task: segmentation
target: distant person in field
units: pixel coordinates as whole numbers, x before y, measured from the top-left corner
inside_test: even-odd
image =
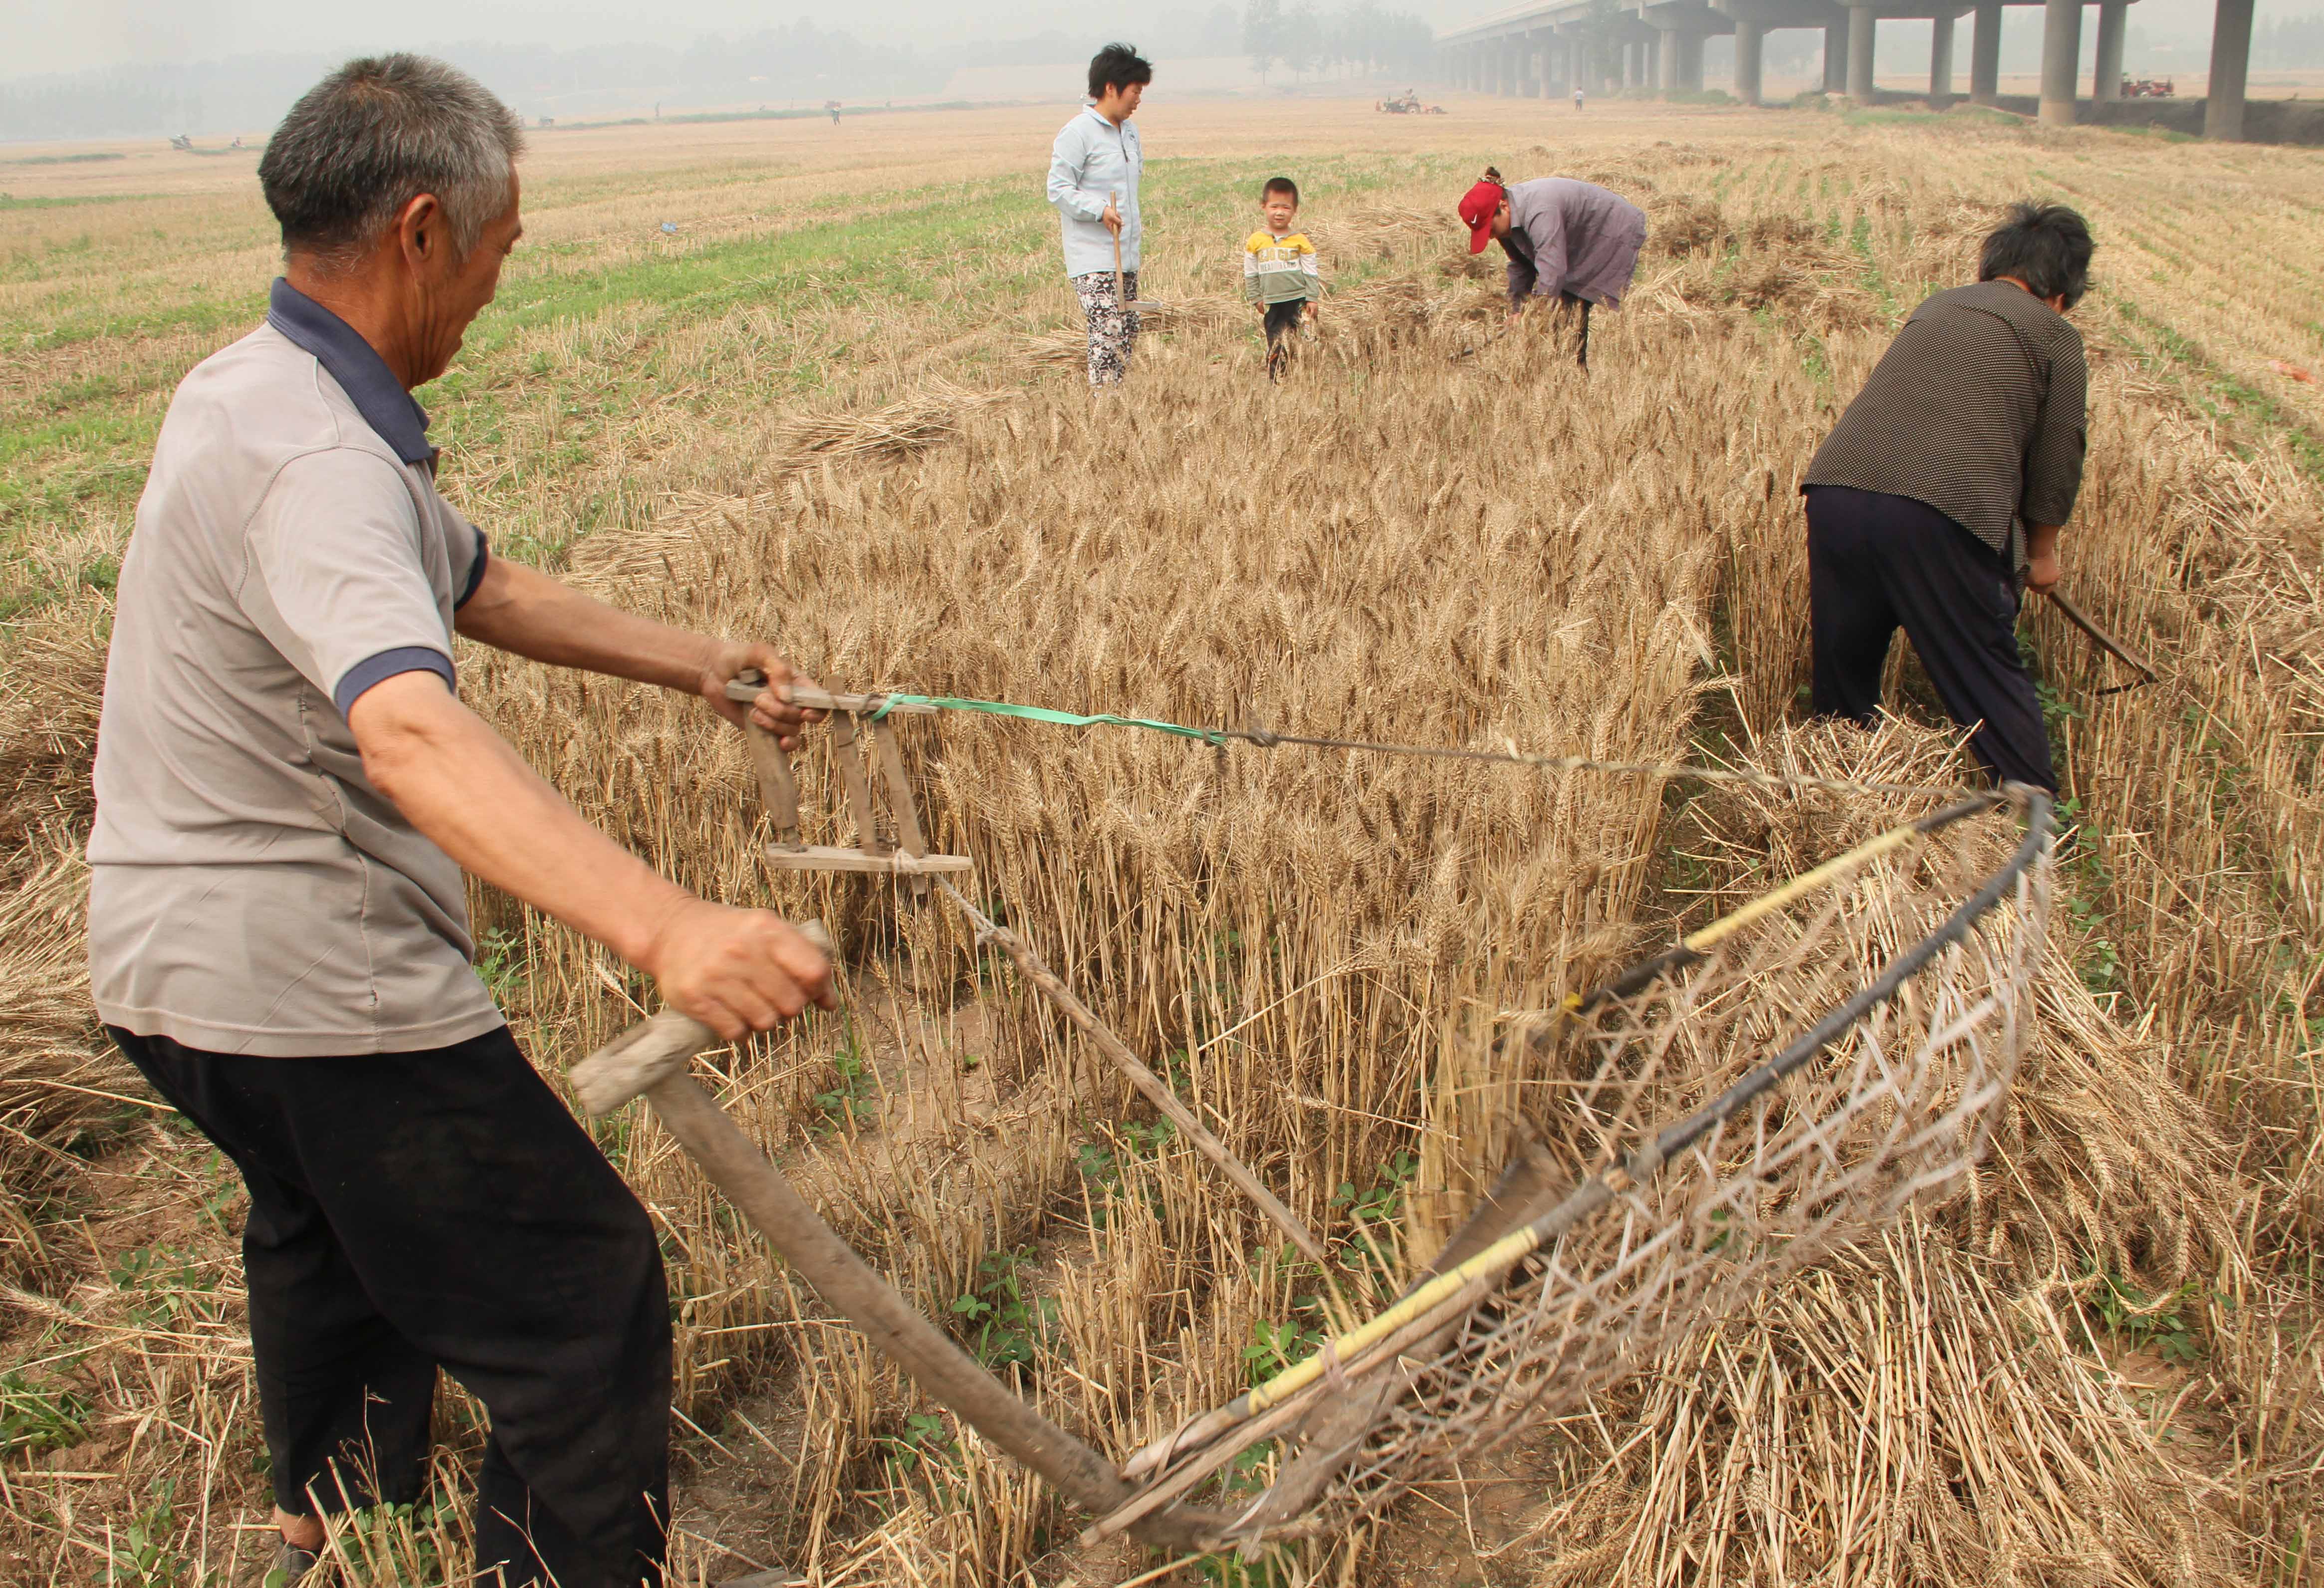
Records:
[[[1499,240],[1508,259],[1508,327],[1515,329],[1532,299],[1545,299],[1561,319],[1579,307],[1578,364],[1586,369],[1591,310],[1599,304],[1617,310],[1631,282],[1646,234],[1645,212],[1607,189],[1573,179],[1544,178],[1509,185],[1490,167],[1462,199],[1458,214],[1471,231],[1471,254],[1481,253],[1489,242]]]
[[[397,54],[348,62],[300,97],[269,137],[257,173],[285,246],[263,322],[194,368],[170,399],[121,569],[95,760],[87,951],[95,1012],[153,1089],[235,1163],[250,1196],[243,1240],[251,1354],[274,1505],[271,1582],[283,1588],[318,1573],[326,1510],[420,1502],[429,1481],[439,1371],[460,1382],[489,1413],[474,1511],[475,1581],[512,1588],[660,1588],[668,1532],[672,1306],[653,1221],[518,1044],[474,961],[467,878],[503,890],[658,980],[664,1001],[736,1041],[832,1000],[823,955],[771,912],[712,904],[669,881],[588,822],[456,692],[456,641],[670,689],[736,723],[725,688],[750,669],[771,680],[747,709],[761,727],[795,736],[806,716],[777,692],[796,676],[771,645],[688,632],[605,605],[490,547],[438,487],[440,457],[413,391],[445,374],[521,236],[518,119],[475,80],[438,61]]]
[[[1296,181],[1279,175],[1266,181],[1261,195],[1262,226],[1248,237],[1242,252],[1246,300],[1262,311],[1265,335],[1269,354],[1305,320],[1314,322],[1322,293],[1315,247],[1305,234],[1296,229],[1300,200]]]
[[[1573,106],[1577,112],[1584,109],[1584,89],[1578,85],[1572,91]]]
[[[1883,668],[1895,630],[1903,626],[1949,715],[1973,731],[1970,748],[1997,780],[2057,789],[2043,712],[2015,636],[2021,590],[2048,591],[2060,580],[2059,534],[2077,499],[2085,459],[2087,372],[2080,333],[2064,318],[2084,294],[2094,243],[2082,216],[2062,206],[2020,203],[1983,243],[1978,283],[1937,292],[1915,309],[1811,463],[1805,477],[1815,712],[1876,725]]]
[[[1152,77],[1152,67],[1130,44],[1111,43],[1101,50],[1090,61],[1087,80],[1088,104],[1056,137],[1047,184],[1047,199],[1059,210],[1066,273],[1084,308],[1088,333],[1088,374],[1093,389],[1118,385],[1125,374],[1140,324],[1123,301],[1136,302],[1142,226],[1138,198],[1142,160],[1138,133],[1129,125]],[[1121,275],[1116,278],[1117,241]]]

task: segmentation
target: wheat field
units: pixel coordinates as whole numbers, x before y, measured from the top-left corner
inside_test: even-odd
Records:
[[[1679,1340],[1589,1405],[1359,1528],[1245,1561],[1078,1545],[1079,1518],[917,1392],[780,1268],[641,1111],[593,1127],[662,1228],[678,1329],[675,1575],[705,1583],[780,1557],[823,1583],[2267,1584],[2324,1583],[2324,395],[2313,248],[2324,171],[2311,154],[1950,117],[1459,102],[1439,121],[1317,101],[1296,122],[1157,97],[1147,111],[1149,294],[1166,301],[1123,392],[1093,402],[1036,174],[1059,109],[558,133],[527,162],[527,244],[430,407],[449,492],[508,554],[673,622],[772,638],[824,683],[1354,738],[1948,784],[1969,773],[1909,664],[1895,669],[1900,719],[1875,738],[1802,721],[1807,662],[1800,472],[1905,311],[1970,269],[1999,203],[2037,195],[2078,204],[2097,233],[2089,481],[2063,546],[2069,587],[2165,673],[2138,690],[2049,612],[2028,610],[2076,834],[2062,860],[2036,1041],[1975,1178]],[[724,1103],[865,1257],[1043,1409],[1117,1459],[1306,1350],[1334,1287],[1355,1306],[1387,1297],[1457,1226],[1542,1106],[1509,1023],[1917,808],[1872,796],[1730,794],[1655,775],[1563,774],[945,716],[898,728],[935,846],[974,858],[974,895],[1031,943],[1331,1248],[1314,1269],[945,909],[869,881],[769,873],[744,746],[694,703],[472,651],[462,692],[592,819],[706,895],[825,919],[841,941],[844,1011],[705,1062]],[[120,162],[0,169],[0,1578],[164,1588],[241,1581],[259,1559],[267,1500],[240,1299],[234,1174],[108,1054],[84,1001],[81,844],[111,579],[160,411],[182,372],[254,320],[273,255],[248,167],[134,152]],[[1453,361],[1496,322],[1498,272],[1470,260],[1449,208],[1481,165],[1603,181],[1650,213],[1635,295],[1596,323],[1585,376],[1536,328]],[[551,1075],[651,1008],[651,992],[600,950],[503,897],[477,895],[482,965],[532,1057]],[[1233,254],[1265,176],[1296,175],[1330,286],[1318,334],[1268,386]],[[478,1414],[446,1387],[436,1502],[334,1530],[354,1581],[458,1581]],[[801,762],[814,839],[845,842],[827,745]]]

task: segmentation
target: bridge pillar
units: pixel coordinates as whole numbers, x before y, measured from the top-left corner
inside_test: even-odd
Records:
[[[2205,112],[2204,137],[2224,141],[2241,141],[2244,136],[2246,95],[2255,0],[2217,0]]]
[[[1823,91],[1829,94],[1845,93],[1847,85],[1846,75],[1851,20],[1855,13],[1843,9],[1838,14],[1838,19],[1824,27],[1823,69]]]
[[[1676,55],[1674,73],[1676,89],[1683,93],[1701,94],[1704,88],[1704,48],[1706,34],[1691,30],[1674,31],[1665,41],[1665,48]]]
[[[2043,125],[2073,125],[2078,118],[2076,99],[2082,0],[2045,0],[2043,43],[2038,120]]]
[[[1847,57],[1848,64],[1847,94],[1858,106],[1871,106],[1875,99],[1875,51],[1877,23],[1875,13],[1868,6],[1850,6]]]
[[[1655,63],[1655,90],[1666,97],[1678,89],[1679,52],[1675,47],[1677,35],[1670,31],[1660,31],[1653,38],[1650,44]]]
[[[1929,96],[1933,108],[1943,109],[1952,98],[1953,59],[1956,19],[1952,14],[1940,11],[1932,20],[1930,89]]]
[[[1737,97],[1748,106],[1758,106],[1763,102],[1765,24],[1738,19],[1736,24],[1734,84]]]
[[[2121,96],[2126,24],[2126,0],[2103,0],[2099,6],[2091,98],[2096,102],[2117,101]]]
[[[1998,99],[1997,82],[2003,7],[1998,0],[1990,0],[1975,7],[1970,78],[1970,97],[1975,104],[1992,105]]]

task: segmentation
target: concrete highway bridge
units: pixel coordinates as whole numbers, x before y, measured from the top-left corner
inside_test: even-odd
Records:
[[[2044,124],[2070,125],[2076,120],[2077,72],[2085,5],[2095,3],[2097,33],[2091,98],[2105,101],[2120,98],[2128,0],[1984,0],[1969,5],[1923,0],[1529,0],[1437,37],[1442,70],[1454,85],[1476,92],[1563,97],[1577,87],[1601,93],[1634,88],[1683,94],[1703,89],[1703,41],[1715,34],[1734,35],[1736,95],[1749,104],[1762,103],[1764,42],[1768,32],[1789,28],[1818,28],[1824,33],[1824,89],[1872,104],[1876,30],[1882,19],[1926,19],[1932,23],[1929,97],[1941,105],[1953,99],[1956,21],[1972,17],[1968,97],[1978,103],[1997,103],[2003,5],[2040,5],[2045,13],[2039,115]],[[2209,89],[2203,111],[2206,137],[2240,140],[2255,0],[2218,0]]]

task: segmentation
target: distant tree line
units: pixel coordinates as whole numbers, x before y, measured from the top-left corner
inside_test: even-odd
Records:
[[[2324,67],[2324,11],[2300,16],[2261,20],[2255,23],[2252,49],[2252,64],[2256,67],[2292,69]]]
[[[705,36],[681,46],[647,44],[569,48],[474,43],[429,46],[429,51],[471,72],[527,118],[635,113],[659,103],[666,113],[690,107],[872,101],[936,95],[957,67],[1076,64],[1109,36],[1127,36],[1151,59],[1233,56],[1244,51],[1244,22],[1234,4],[1141,12],[1135,25],[1095,18],[1088,33],[1047,32],[921,48],[803,22],[730,36]],[[62,139],[248,133],[272,126],[303,90],[345,57],[341,54],[241,56],[203,63],[113,68],[0,81],[0,139]],[[1080,78],[1076,70],[1060,81],[1068,93]]]
[[[1249,0],[1243,19],[1241,45],[1263,79],[1277,69],[1287,69],[1296,78],[1327,73],[1421,74],[1430,67],[1434,51],[1434,31],[1415,14],[1387,9],[1372,0],[1359,0],[1330,12],[1306,0]]]

